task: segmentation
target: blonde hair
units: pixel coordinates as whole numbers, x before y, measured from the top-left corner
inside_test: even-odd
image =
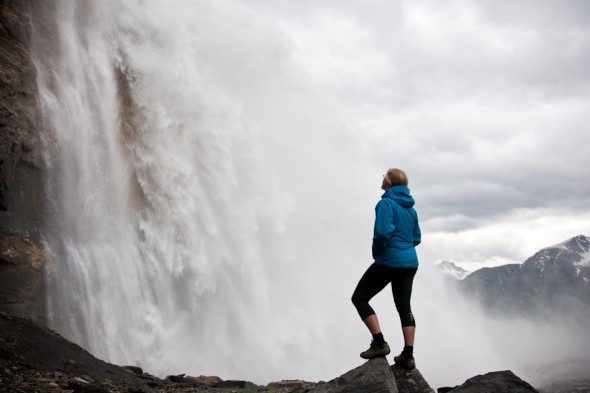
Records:
[[[396,186],[399,185],[403,185],[408,186],[409,182],[409,180],[405,172],[399,169],[395,168],[389,168],[386,173],[385,177],[390,187]]]

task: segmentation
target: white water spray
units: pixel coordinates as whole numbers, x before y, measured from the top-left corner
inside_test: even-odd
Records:
[[[347,128],[348,120],[314,89],[311,80],[291,62],[291,44],[271,18],[234,1],[125,1],[102,2],[43,1],[34,4],[33,52],[46,128],[44,136],[51,202],[45,237],[56,258],[48,270],[49,319],[53,328],[106,361],[143,366],[146,371],[162,376],[175,373],[206,374],[263,382],[292,378],[319,380],[332,378],[360,364],[358,354],[370,340],[349,299],[356,282],[370,262],[370,239],[374,205],[380,194],[381,170],[367,169]],[[432,273],[432,261],[445,257],[429,247],[429,234],[427,230],[420,251],[422,267],[415,283],[414,310],[419,324],[416,351],[420,369],[434,386],[457,384],[478,373],[525,365],[535,352],[550,357],[563,343],[557,339],[539,348],[553,332],[531,335],[540,328],[524,323],[491,323],[469,306],[448,295]],[[391,346],[401,348],[398,322],[387,290],[374,303]],[[445,365],[454,362],[464,365],[460,370]]]
[[[347,300],[354,282],[339,275],[339,267],[366,258],[365,239],[370,233],[371,213],[355,201],[363,169],[344,126],[334,121],[326,103],[313,92],[305,75],[289,64],[290,45],[273,22],[231,1],[151,2],[99,3],[57,2],[37,10],[33,52],[48,133],[46,141],[50,177],[48,187],[54,202],[46,238],[57,259],[49,274],[49,318],[53,327],[97,356],[116,363],[140,365],[152,373],[211,373],[260,381],[284,377],[295,361],[294,377],[323,378],[332,349],[321,355],[304,346],[322,339],[327,318],[316,300],[343,302],[330,310],[356,318]],[[343,281],[342,293],[323,286],[330,280]],[[359,240],[353,243],[341,238],[343,233]],[[307,355],[319,360],[312,365],[304,359]]]

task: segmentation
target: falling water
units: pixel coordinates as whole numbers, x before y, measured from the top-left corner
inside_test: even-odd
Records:
[[[33,53],[46,129],[44,137],[48,175],[47,191],[51,197],[45,237],[55,259],[48,270],[49,319],[52,327],[101,358],[119,364],[136,364],[157,375],[206,373],[261,381],[290,377],[325,379],[327,369],[341,371],[345,366],[332,360],[337,343],[326,345],[323,353],[314,353],[317,343],[325,340],[330,312],[358,322],[347,300],[355,280],[343,273],[342,266],[365,266],[371,221],[370,204],[356,190],[368,190],[362,180],[367,174],[344,123],[332,115],[330,102],[315,92],[307,76],[290,62],[293,47],[272,20],[234,1],[127,1],[89,2],[56,1],[33,5]]]
[[[372,208],[380,193],[381,169],[368,168],[345,113],[313,86],[313,81],[290,59],[295,48],[270,16],[236,0],[66,1],[31,2],[33,20],[32,51],[44,120],[43,134],[49,201],[44,237],[53,255],[47,270],[49,322],[54,329],[100,358],[114,363],[137,365],[154,374],[212,374],[261,382],[288,378],[329,379],[361,364],[357,354],[369,340],[348,299],[356,282],[370,261]],[[458,384],[475,374],[500,369],[522,370],[534,359],[555,359],[556,350],[573,354],[579,344],[556,329],[521,321],[492,321],[448,293],[433,276],[431,259],[442,257],[430,248],[430,258],[422,258],[412,303],[419,324],[417,352],[421,370],[433,386]],[[386,290],[375,299],[375,308],[383,312],[382,326],[392,346],[401,348],[399,325]],[[427,230],[418,255],[429,249]]]

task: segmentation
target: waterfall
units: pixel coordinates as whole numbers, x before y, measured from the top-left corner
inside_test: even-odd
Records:
[[[349,299],[359,278],[371,261],[373,207],[380,195],[381,175],[387,166],[404,166],[403,157],[390,142],[378,138],[366,145],[391,151],[391,162],[375,162],[362,151],[366,137],[360,134],[344,105],[314,85],[314,79],[296,64],[296,48],[274,17],[247,0],[126,0],[94,1],[45,0],[28,3],[32,14],[31,54],[37,73],[48,205],[41,234],[49,254],[46,275],[49,326],[102,359],[119,365],[132,364],[161,377],[171,374],[212,375],[261,383],[282,379],[329,380],[360,364],[358,354],[371,340]],[[575,330],[534,321],[490,318],[473,303],[455,295],[438,277],[431,261],[444,257],[430,239],[457,235],[435,232],[432,223],[446,217],[421,215],[424,238],[418,252],[422,263],[414,285],[412,308],[419,326],[415,351],[419,369],[433,386],[453,386],[474,375],[498,369],[511,369],[526,378],[530,364],[587,356],[587,329]],[[398,318],[387,289],[372,301],[393,352],[403,347]],[[422,200],[419,188],[413,190],[420,215]],[[428,162],[432,158],[411,149],[419,161]],[[456,192],[451,175],[446,192]],[[391,141],[404,130],[392,130]]]
[[[340,360],[334,355],[351,345],[330,341],[335,318],[363,331],[348,300],[358,275],[368,263],[373,199],[379,192],[380,173],[369,173],[344,118],[334,110],[329,98],[314,90],[312,80],[289,60],[294,48],[273,19],[236,1],[129,0],[105,2],[50,1],[33,4],[32,50],[44,119],[44,142],[47,167],[47,192],[50,196],[44,238],[53,255],[47,274],[49,320],[51,327],[106,361],[143,366],[146,371],[162,376],[174,373],[207,374],[261,381],[291,377],[321,379],[354,364],[355,358]],[[367,172],[374,177],[374,191],[366,185]]]

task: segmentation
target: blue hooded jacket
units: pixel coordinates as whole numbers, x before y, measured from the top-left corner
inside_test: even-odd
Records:
[[[413,207],[415,203],[408,187],[403,185],[390,187],[382,196],[375,209],[376,215],[372,248],[372,253],[375,263],[397,268],[413,268],[418,267],[418,258],[414,247],[421,243],[421,233],[416,212]]]

